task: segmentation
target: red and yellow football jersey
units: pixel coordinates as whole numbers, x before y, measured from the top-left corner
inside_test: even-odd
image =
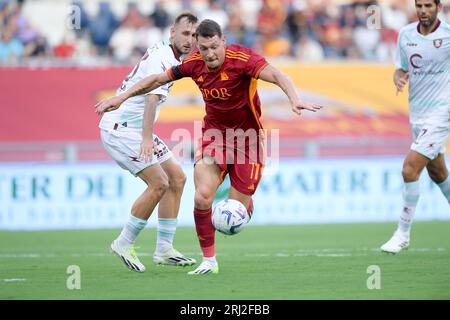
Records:
[[[176,80],[184,77],[191,77],[197,85],[202,93],[205,104],[206,114],[204,118],[204,129],[214,128],[224,131],[229,128],[235,129],[239,128],[245,130],[252,128],[255,129],[263,129],[260,121],[261,111],[260,100],[257,91],[257,78],[264,67],[268,64],[264,57],[257,54],[250,49],[239,45],[230,45],[226,47],[226,53],[224,62],[219,70],[209,71],[198,50],[193,53],[184,60],[182,64],[171,68],[167,73],[172,80]]]

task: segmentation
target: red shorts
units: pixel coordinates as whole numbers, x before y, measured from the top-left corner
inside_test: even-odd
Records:
[[[241,146],[236,143],[227,144],[220,141],[206,139],[202,139],[201,144],[195,155],[195,163],[205,157],[212,157],[221,170],[221,179],[223,180],[228,173],[229,175],[232,187],[243,194],[250,195],[254,194],[261,179],[264,167],[266,150],[265,149],[265,138],[258,134],[258,138]]]

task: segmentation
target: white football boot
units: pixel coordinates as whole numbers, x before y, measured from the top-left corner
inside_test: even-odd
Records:
[[[407,249],[409,247],[410,241],[409,233],[398,230],[396,230],[390,240],[381,246],[381,251],[395,254],[399,252],[403,249]]]
[[[195,264],[197,260],[185,256],[175,249],[174,248],[170,248],[170,249],[163,253],[155,252],[153,256],[153,262],[156,264],[162,265],[185,266],[190,266]]]
[[[219,272],[219,267],[217,261],[213,262],[214,261],[204,260],[202,262],[195,270],[188,272],[188,275],[195,275],[214,274],[218,274]]]
[[[134,246],[123,246],[119,245],[118,241],[114,240],[111,245],[111,249],[113,253],[117,255],[122,261],[125,265],[125,266],[131,270],[138,272],[143,272],[145,271],[145,267],[140,261],[137,256]]]

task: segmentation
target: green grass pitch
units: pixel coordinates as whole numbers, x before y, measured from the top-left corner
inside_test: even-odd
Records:
[[[186,274],[193,267],[154,266],[151,257],[155,243],[155,229],[148,228],[138,237],[137,245],[141,247],[138,252],[147,269],[142,275],[128,270],[117,257],[109,253],[109,244],[120,230],[39,231],[29,232],[0,232],[0,299],[150,299],[154,300],[251,299],[416,299],[450,299],[450,221],[435,221],[431,222],[417,222],[413,225],[411,248],[396,255],[383,254],[378,250],[379,246],[390,238],[396,223],[274,226],[249,226],[240,234],[230,237],[217,234],[216,239],[217,257],[220,264],[219,275],[190,276]],[[193,228],[178,228],[175,238],[175,248],[200,260],[200,251]],[[69,275],[66,268],[71,265],[79,265],[81,289],[69,290],[66,285]],[[368,273],[368,267],[374,265],[379,267],[381,288],[368,290],[367,279],[375,274]]]

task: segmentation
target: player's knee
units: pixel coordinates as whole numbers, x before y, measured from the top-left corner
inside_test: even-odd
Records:
[[[194,199],[196,208],[207,208],[211,207],[214,200],[214,194],[207,190],[197,190],[195,193],[195,197]]]
[[[402,173],[403,179],[405,182],[409,182],[416,181],[419,179],[420,173],[413,165],[409,163],[405,163],[403,166]]]
[[[185,174],[182,172],[178,174],[170,179],[169,184],[171,190],[178,191],[178,192],[183,190],[187,179]]]
[[[155,189],[154,189],[156,193],[162,195],[168,190],[169,186],[169,185],[168,181],[164,181],[159,183],[155,186]]]
[[[160,196],[161,196],[168,190],[169,186],[169,181],[167,177],[163,176],[162,176],[157,179],[154,180],[149,186],[149,190]]]

